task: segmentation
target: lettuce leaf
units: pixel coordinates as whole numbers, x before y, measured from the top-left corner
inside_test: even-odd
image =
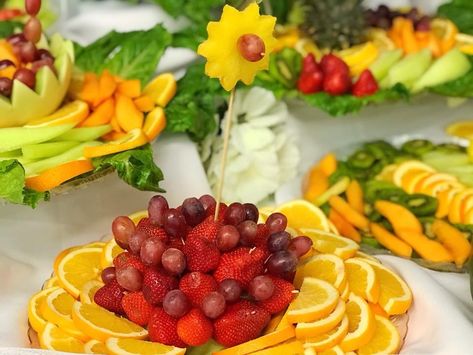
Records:
[[[453,0],[448,3],[444,4],[439,7],[437,11],[437,15],[448,18],[449,19],[456,24],[460,31],[460,32],[473,35],[473,2],[470,0]]]
[[[151,29],[146,31],[136,31],[124,33],[113,31],[107,34],[88,46],[83,47],[75,45],[76,57],[76,64],[81,70],[99,73],[105,69],[107,69],[112,73],[127,79],[137,79],[141,80],[142,84],[146,84],[152,77],[156,69],[158,63],[165,49],[171,44],[172,36],[161,25],[157,25]]]
[[[114,154],[102,157],[94,158],[93,163],[96,172],[112,167],[114,168],[121,179],[128,184],[142,191],[147,191],[164,192],[164,190],[159,187],[159,182],[163,180],[163,174],[159,167],[157,167],[153,159],[151,146],[148,144],[142,147]]]
[[[17,28],[21,29],[23,26],[23,24],[19,22],[15,21],[0,21],[0,38],[5,38],[13,34]]]
[[[442,84],[436,86],[429,89],[432,92],[440,95],[456,97],[473,97],[473,69],[461,77],[452,81]],[[473,65],[473,56],[469,56],[470,61]]]

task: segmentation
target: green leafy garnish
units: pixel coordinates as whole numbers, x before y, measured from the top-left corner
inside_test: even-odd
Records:
[[[23,168],[17,160],[6,160],[0,161],[0,197],[12,203],[29,205],[34,208],[40,200],[49,200],[49,193],[38,192],[25,188],[25,173]]]
[[[13,34],[14,34],[15,30],[17,29],[21,29],[23,26],[23,24],[19,22],[15,21],[0,21],[0,38],[5,38]]]
[[[468,72],[468,73],[461,77],[455,80],[439,85],[430,88],[431,92],[441,95],[455,97],[473,97],[473,69]]]
[[[448,18],[449,19],[456,24],[456,25],[462,33],[473,34],[473,2],[470,0],[453,0],[448,3],[444,4],[439,7],[437,11],[437,15]]]
[[[148,144],[142,147],[107,156],[96,158],[93,159],[93,164],[97,171],[111,167],[115,169],[119,177],[128,184],[142,191],[147,191],[164,192],[164,190],[159,187],[159,182],[163,180],[163,175],[161,170],[156,165],[153,159],[151,146]]]
[[[126,79],[139,79],[144,85],[150,80],[164,51],[171,43],[172,37],[160,24],[151,29],[146,31],[137,31],[122,33],[113,31],[107,34],[88,46],[82,47],[76,45],[76,64],[81,70],[99,73],[106,69],[112,73]]]
[[[185,76],[177,82],[178,89],[176,95],[165,109],[167,122],[166,130],[170,132],[177,133],[185,132],[189,134],[192,139],[196,141],[201,141],[210,133],[215,131],[216,127],[216,121],[215,117],[218,111],[219,106],[223,103],[227,93],[221,87],[217,80],[208,78],[204,73],[204,67],[202,63],[189,68]]]

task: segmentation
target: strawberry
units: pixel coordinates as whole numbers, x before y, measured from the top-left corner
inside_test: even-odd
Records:
[[[237,345],[248,341],[254,339],[260,335],[262,331],[266,326],[270,319],[270,313],[254,304],[246,300],[242,300],[237,303],[227,306],[226,312],[214,322],[214,336],[215,340],[224,346],[229,347]]]
[[[163,344],[175,346],[185,348],[186,344],[180,339],[177,333],[177,324],[178,320],[168,315],[161,307],[156,307],[151,315],[148,325],[148,331],[150,340],[154,342],[158,342]]]
[[[141,326],[146,326],[150,318],[153,308],[145,299],[142,292],[133,292],[127,294],[123,296],[121,302],[124,312],[129,320]]]
[[[375,79],[370,70],[366,69],[361,74],[357,81],[353,84],[352,93],[354,96],[361,97],[374,94],[379,90],[378,84]]]
[[[268,300],[260,301],[256,304],[270,313],[273,314],[280,312],[286,309],[289,304],[293,299],[294,295],[293,291],[294,287],[292,283],[280,278],[274,276],[268,275],[272,280],[275,286],[273,294]]]
[[[269,228],[265,223],[261,223],[257,225],[257,234],[254,242],[255,246],[260,247],[266,248],[269,236],[270,230],[269,232]]]
[[[350,90],[351,84],[351,80],[349,74],[341,71],[334,71],[324,76],[323,87],[324,91],[331,95],[341,95],[346,93]]]
[[[221,227],[221,222],[215,222],[213,216],[209,216],[201,223],[191,229],[187,236],[187,240],[191,239],[195,237],[199,237],[212,242],[215,242],[217,237],[218,232]]]
[[[313,53],[309,53],[303,58],[302,65],[302,73],[310,73],[315,71],[319,71],[321,69],[314,56]]]
[[[177,325],[177,333],[180,339],[189,346],[197,346],[205,344],[212,336],[213,331],[213,327],[212,323],[203,313],[200,309],[194,308],[185,315],[178,320]]]
[[[349,68],[347,64],[340,58],[330,53],[323,56],[320,63],[321,68],[324,75],[329,75],[335,72],[342,73],[348,75],[349,75]]]
[[[322,91],[323,86],[324,76],[323,72],[319,69],[316,70],[311,72],[302,72],[299,78],[297,83],[297,87],[299,91],[305,94],[310,94]]]
[[[129,252],[122,252],[121,254],[117,255],[113,261],[114,266],[118,269],[121,268],[128,267],[126,266],[131,266],[143,273],[144,272],[146,267],[141,260],[140,257],[133,254]]]
[[[212,276],[205,274],[201,272],[192,272],[183,276],[180,280],[179,284],[179,288],[186,296],[194,307],[200,307],[205,296],[209,293],[213,291],[217,291],[218,286],[215,280]]]
[[[184,243],[182,239],[180,238],[170,238],[167,244],[167,248],[174,248],[178,249],[182,251],[184,247]]]
[[[149,218],[144,218],[139,221],[139,222],[136,228],[137,231],[139,231],[143,232],[150,237],[155,237],[163,241],[163,242],[167,242],[168,238],[168,236],[163,228],[160,227],[151,223],[151,219]]]
[[[220,252],[217,247],[215,243],[199,237],[195,236],[187,239],[183,249],[184,254],[186,255],[187,264],[187,268],[191,271],[195,271],[208,272],[216,269],[219,263],[220,257]]]
[[[116,280],[113,280],[99,289],[94,296],[94,302],[98,305],[112,312],[119,314],[124,314],[124,310],[122,306],[121,302],[124,296],[124,292]]]
[[[245,288],[251,280],[256,276],[260,275],[263,271],[263,264],[265,260],[265,252],[258,248],[240,247],[232,251],[224,254],[220,257],[220,262],[214,273],[215,278],[219,283],[226,279],[234,279],[240,282]]]
[[[225,203],[221,202],[219,206],[219,209],[218,222],[222,223],[224,218],[225,212],[228,206]],[[210,206],[206,211],[207,216],[210,217],[214,218],[216,206]]]
[[[154,305],[162,303],[163,299],[167,292],[178,287],[178,283],[175,278],[166,274],[162,271],[151,267],[147,267],[144,273],[142,290],[144,297],[150,304]]]

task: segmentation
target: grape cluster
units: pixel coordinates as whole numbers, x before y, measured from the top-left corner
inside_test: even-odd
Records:
[[[131,254],[145,267],[156,269],[172,278],[179,279],[192,273],[188,265],[189,251],[185,248],[173,247],[177,239],[184,244],[188,235],[206,223],[215,223],[217,229],[213,246],[223,255],[239,248],[259,248],[265,251],[266,259],[260,260],[262,273],[254,276],[246,286],[237,280],[228,278],[217,284],[209,271],[211,279],[217,285],[215,289],[204,294],[199,307],[208,319],[215,319],[224,313],[227,305],[238,301],[241,297],[253,299],[255,302],[268,300],[274,293],[276,287],[272,280],[273,276],[292,280],[299,258],[311,249],[312,241],[309,237],[299,236],[294,238],[285,230],[287,226],[287,219],[282,213],[272,213],[264,223],[258,224],[259,214],[257,207],[253,204],[236,202],[229,205],[221,204],[219,220],[213,222],[216,205],[215,199],[208,194],[198,198],[187,198],[178,208],[170,208],[167,201],[163,196],[158,195],[151,198],[148,205],[149,222],[162,233],[162,237],[151,236],[138,228],[129,217],[121,216],[115,218],[112,224],[112,231],[117,244]],[[143,290],[144,277],[138,266],[132,264],[124,267],[107,267],[102,272],[102,280],[106,284],[116,280],[123,289],[130,292]],[[166,292],[162,302],[163,311],[178,319],[188,313],[195,301],[179,289],[175,288]]]
[[[397,17],[403,17],[411,20],[413,23],[416,31],[430,31],[430,18],[427,16],[420,13],[416,7],[412,7],[409,11],[405,12],[391,10],[388,6],[384,5],[379,5],[377,9],[370,9],[366,10],[365,15],[367,24],[372,27],[378,27],[387,30],[391,28],[393,24],[393,20]]]
[[[37,16],[41,7],[41,0],[25,0],[25,8],[26,12],[30,17],[24,26],[22,33],[14,34],[10,36],[6,39],[11,46],[13,51],[19,62],[18,66],[12,61],[8,59],[0,60],[0,73],[5,69],[10,67],[14,69],[14,73],[12,78],[5,76],[0,77],[0,95],[7,97],[11,96],[13,84],[13,80],[18,80],[33,90],[36,84],[36,73],[41,67],[48,66],[55,73],[54,62],[54,58],[48,50],[44,49],[38,49],[36,45],[41,40],[42,26]],[[27,68],[25,64],[30,64]]]

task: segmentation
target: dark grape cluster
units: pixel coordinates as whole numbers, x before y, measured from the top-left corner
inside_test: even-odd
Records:
[[[384,5],[379,5],[377,9],[369,9],[365,11],[365,15],[367,24],[372,27],[376,27],[381,28],[387,30],[391,28],[393,24],[393,20],[397,17],[403,17],[411,20],[413,23],[416,31],[430,31],[430,17],[422,14],[416,7],[412,7],[409,11],[403,12],[395,10],[391,10],[388,6]]]

